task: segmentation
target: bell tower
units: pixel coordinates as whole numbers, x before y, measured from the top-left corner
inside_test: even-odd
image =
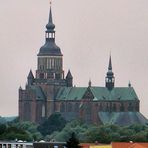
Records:
[[[42,79],[57,80],[64,79],[63,62],[63,56],[61,52],[61,49],[56,45],[55,40],[55,25],[53,23],[52,16],[52,12],[51,7],[50,5],[49,18],[48,22],[46,26],[45,37],[45,44],[41,47],[37,56],[38,56],[38,64],[36,74],[36,78],[39,79],[44,80]]]
[[[112,90],[114,87],[115,80],[114,73],[112,71],[112,65],[111,56],[110,54],[109,63],[107,75],[105,80],[106,84],[106,88],[108,88],[108,90]]]

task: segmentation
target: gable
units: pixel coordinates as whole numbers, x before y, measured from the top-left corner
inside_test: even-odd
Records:
[[[91,87],[88,87],[82,98],[83,99],[89,99],[93,100],[94,96],[90,88]]]

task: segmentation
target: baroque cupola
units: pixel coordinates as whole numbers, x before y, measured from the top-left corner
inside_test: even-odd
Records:
[[[36,74],[36,77],[39,79],[64,79],[63,62],[63,56],[61,52],[61,49],[56,45],[55,40],[55,26],[53,22],[52,14],[52,10],[50,5],[49,16],[48,22],[46,26],[45,37],[45,43],[40,49],[38,55],[38,66]]]
[[[52,12],[51,7],[50,5],[49,17],[48,24],[47,22],[46,29],[47,29],[45,33],[45,44],[41,47],[39,52],[38,55],[39,56],[62,56],[62,54],[60,48],[56,45],[55,40],[55,33],[54,28],[55,30],[55,25],[53,23],[52,16]]]
[[[105,81],[106,83],[106,88],[108,88],[108,90],[112,90],[114,87],[115,80],[114,73],[112,71],[112,66],[111,55],[110,55],[108,68],[108,72],[107,72]]]

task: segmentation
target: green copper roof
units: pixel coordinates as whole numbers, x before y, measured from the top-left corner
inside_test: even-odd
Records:
[[[98,115],[103,124],[111,124],[124,125],[122,126],[133,124],[144,124],[148,123],[148,120],[139,112],[99,112]]]
[[[35,92],[36,96],[36,100],[45,100],[45,96],[40,86],[31,86],[31,89]]]
[[[90,87],[90,89],[94,97],[93,101],[105,100],[109,101],[108,100],[112,101],[115,100],[123,100],[121,101],[130,100],[138,100],[138,98],[133,88],[131,87],[118,87],[114,88],[111,90],[109,90],[105,87]],[[87,92],[87,88],[85,87],[64,87],[60,89],[56,97],[57,100],[81,100],[86,92]]]
[[[138,100],[138,98],[133,88],[131,87],[118,87],[114,88],[111,90],[109,90],[105,87],[91,87],[91,90],[94,96],[94,101],[97,100],[95,101],[100,100]]]
[[[64,87],[60,89],[56,97],[57,100],[78,100],[82,99],[82,98],[84,94],[87,89],[86,87]]]

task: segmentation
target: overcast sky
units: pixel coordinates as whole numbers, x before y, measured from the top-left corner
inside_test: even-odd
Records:
[[[115,86],[128,86],[129,79],[141,102],[141,112],[148,118],[148,113],[147,109],[148,105],[148,0],[69,0],[53,0],[52,8],[53,16],[53,20],[56,26],[56,44],[61,47],[62,52],[64,56],[64,69],[66,74],[70,68],[74,78],[74,84],[77,86],[87,86],[90,78],[93,86],[105,86],[105,78],[107,70],[110,51],[112,56],[113,71],[115,75],[116,81]],[[29,71],[31,68],[34,74],[37,66],[37,54],[40,47],[44,44],[45,40],[44,36],[45,26],[47,24],[49,11],[49,0],[1,0],[0,5],[0,72],[0,115],[5,116],[18,115],[18,89],[20,85],[24,88]]]

